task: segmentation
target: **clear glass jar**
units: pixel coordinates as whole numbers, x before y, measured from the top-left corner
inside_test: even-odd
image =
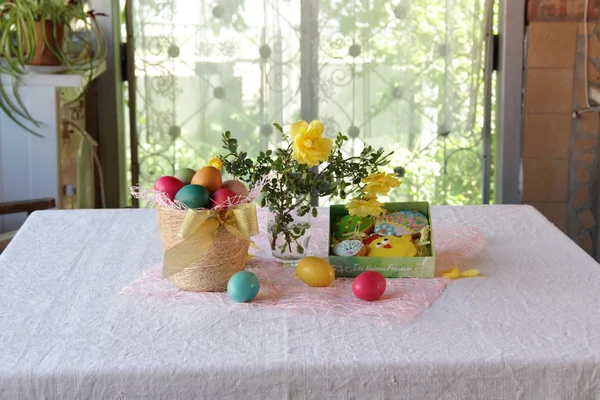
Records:
[[[301,259],[306,256],[310,242],[312,223],[313,218],[310,213],[300,217],[295,211],[290,211],[293,221],[288,226],[289,231],[300,230],[302,233],[299,238],[286,245],[285,234],[280,230],[276,232],[276,214],[269,210],[268,223],[268,232],[271,250],[274,258],[278,261],[285,264],[294,265]]]

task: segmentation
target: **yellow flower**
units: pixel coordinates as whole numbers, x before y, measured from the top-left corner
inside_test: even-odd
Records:
[[[378,216],[383,213],[383,203],[381,203],[374,198],[367,199],[353,199],[345,205],[349,212],[352,216],[366,217],[369,216]]]
[[[401,183],[394,174],[388,174],[384,172],[380,173],[373,173],[366,177],[361,180],[361,182],[366,184],[364,192],[371,196],[375,196],[378,194],[387,195],[390,190],[399,186]]]
[[[332,148],[332,143],[331,139],[322,137],[324,126],[319,120],[313,120],[310,124],[302,120],[291,125],[290,132],[293,141],[292,148],[292,158],[300,164],[306,164],[310,167],[316,166],[321,162],[326,161]]]
[[[221,159],[217,157],[213,157],[209,160],[208,165],[209,166],[211,166],[219,170],[220,170],[223,168],[223,164]]]

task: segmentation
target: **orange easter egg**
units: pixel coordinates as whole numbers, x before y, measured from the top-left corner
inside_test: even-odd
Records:
[[[249,193],[248,189],[246,187],[243,183],[238,180],[228,180],[224,182],[223,181],[222,188],[228,189],[233,192],[237,195],[247,197]]]
[[[202,168],[198,170],[191,180],[191,184],[199,185],[205,187],[208,191],[212,193],[221,188],[222,184],[222,178],[221,174],[217,168],[211,166],[207,166]]]

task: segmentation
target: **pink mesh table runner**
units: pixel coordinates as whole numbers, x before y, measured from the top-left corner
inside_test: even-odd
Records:
[[[259,249],[252,250],[253,256],[248,263],[248,269],[256,274],[261,283],[261,289],[257,297],[251,303],[237,303],[230,300],[226,292],[220,293],[206,293],[184,292],[174,287],[168,279],[162,279],[162,265],[157,265],[144,272],[141,277],[122,290],[120,294],[151,296],[164,301],[174,301],[179,303],[205,307],[250,308],[281,311],[291,313],[310,313],[346,317],[374,317],[389,321],[411,321],[436,300],[450,281],[445,278],[439,277],[428,279],[387,279],[386,293],[378,301],[368,302],[357,299],[351,291],[352,279],[338,277],[329,288],[311,288],[294,278],[294,268],[284,267],[272,258],[266,230],[266,210],[259,210],[260,234],[253,238]],[[433,220],[433,238],[436,251],[436,267],[438,276],[440,271],[456,266],[461,269],[469,267],[474,257],[484,244],[484,234],[475,227],[439,225]],[[321,216],[313,222],[309,255],[327,257],[328,229],[328,218]]]

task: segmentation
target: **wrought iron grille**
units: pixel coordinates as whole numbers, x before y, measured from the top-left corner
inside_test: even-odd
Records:
[[[220,152],[221,131],[230,130],[251,154],[280,145],[281,139],[272,126],[273,121],[288,124],[298,119],[322,119],[330,137],[341,131],[351,138],[346,149],[348,153],[360,152],[364,143],[394,151],[392,168],[404,175],[403,184],[390,200],[420,199],[439,204],[461,204],[482,203],[482,168],[484,0],[319,0],[135,0],[133,4],[133,30],[135,34],[136,109],[137,151],[139,162],[139,183],[148,187],[161,175],[170,174],[179,167],[197,167]]]

